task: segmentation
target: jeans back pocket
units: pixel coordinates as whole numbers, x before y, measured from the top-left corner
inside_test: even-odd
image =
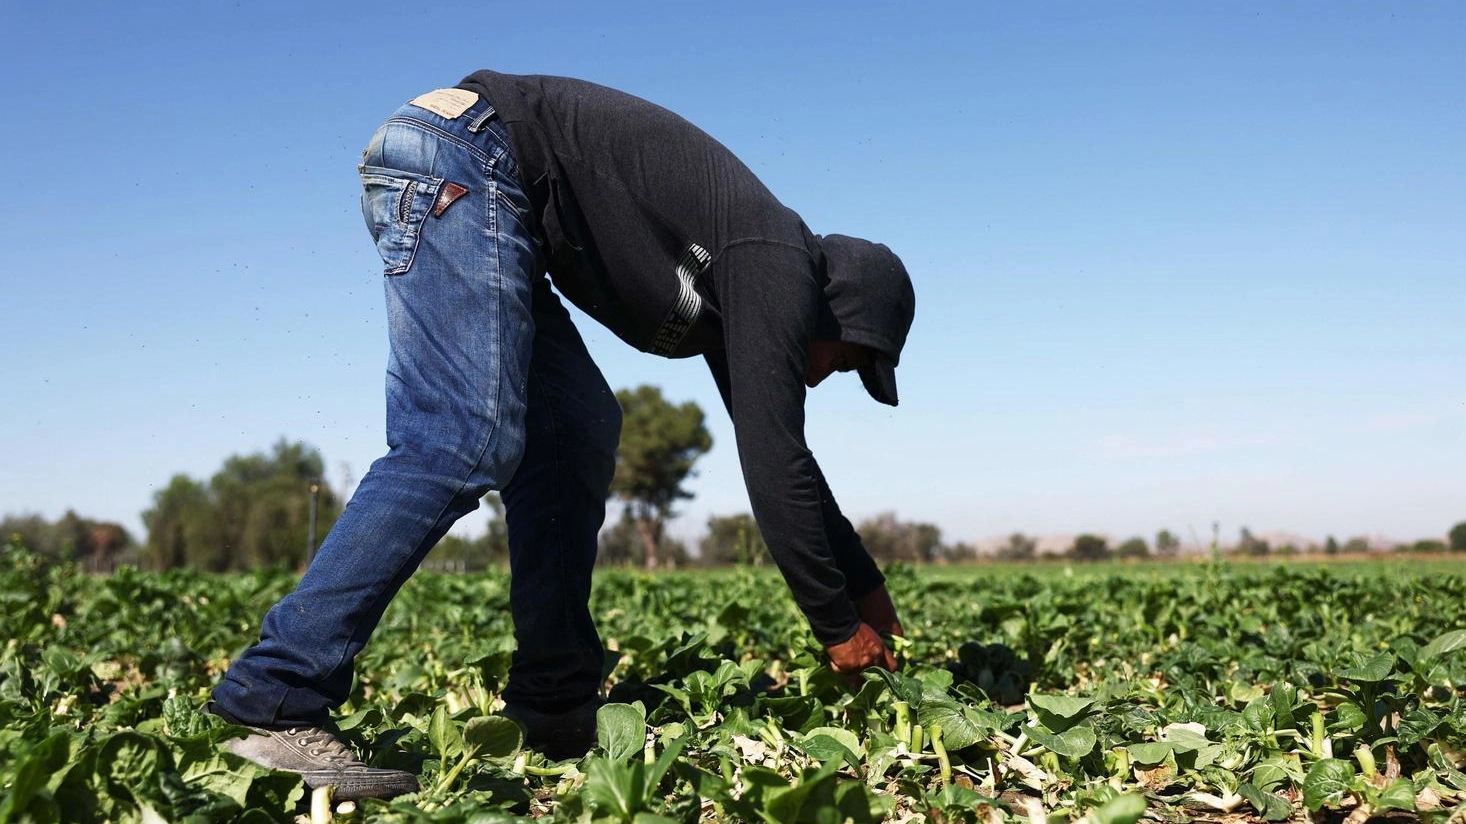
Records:
[[[383,261],[385,275],[402,275],[412,267],[424,223],[444,179],[382,167],[362,165],[359,169],[363,190],[361,205],[364,219]]]

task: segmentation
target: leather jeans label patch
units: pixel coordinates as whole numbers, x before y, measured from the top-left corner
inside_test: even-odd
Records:
[[[448,119],[454,119],[460,116],[479,99],[477,94],[468,90],[448,88],[450,89],[438,89],[419,96],[408,102],[412,105],[425,109]]]

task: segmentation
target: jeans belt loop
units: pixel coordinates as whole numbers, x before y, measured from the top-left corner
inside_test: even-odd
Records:
[[[472,133],[477,133],[481,132],[496,113],[495,108],[486,101],[485,110],[474,116],[473,120],[469,123],[468,130]]]

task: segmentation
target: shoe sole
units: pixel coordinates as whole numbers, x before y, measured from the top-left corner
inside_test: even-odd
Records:
[[[385,799],[419,791],[419,785],[415,777],[409,774],[393,771],[384,771],[379,774],[360,774],[326,771],[307,771],[300,773],[306,784],[313,789],[327,785],[335,787],[334,797],[339,800],[356,800],[366,798]]]

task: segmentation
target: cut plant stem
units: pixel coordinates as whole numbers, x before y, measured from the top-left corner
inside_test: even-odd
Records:
[[[1311,717],[1311,730],[1312,734],[1311,745],[1312,754],[1319,759],[1331,757],[1332,753],[1331,743],[1326,735],[1324,714],[1320,711],[1315,711]]]
[[[1376,777],[1378,773],[1376,760],[1372,751],[1369,745],[1365,743],[1361,743],[1355,750],[1355,756],[1361,768],[1362,773],[1366,779],[1372,779]]]
[[[930,738],[932,746],[938,760],[940,781],[943,786],[949,785],[951,778],[951,765],[944,745],[942,729],[939,725],[933,724],[930,731]]]
[[[576,769],[575,764],[565,764],[552,767],[542,767],[526,766],[523,770],[523,774],[536,776],[555,777],[563,776],[570,773]]]
[[[311,814],[310,818],[311,824],[329,824],[333,821],[332,802],[335,789],[334,785],[324,785],[313,790],[311,800]]]
[[[441,777],[435,788],[435,792],[442,792],[452,785],[457,779],[470,762],[474,760],[474,752],[465,752],[461,759],[454,765],[452,769]]]
[[[898,741],[905,742],[909,741],[911,735],[910,722],[910,704],[905,701],[898,701],[894,704],[896,715],[895,725],[892,733]]]

